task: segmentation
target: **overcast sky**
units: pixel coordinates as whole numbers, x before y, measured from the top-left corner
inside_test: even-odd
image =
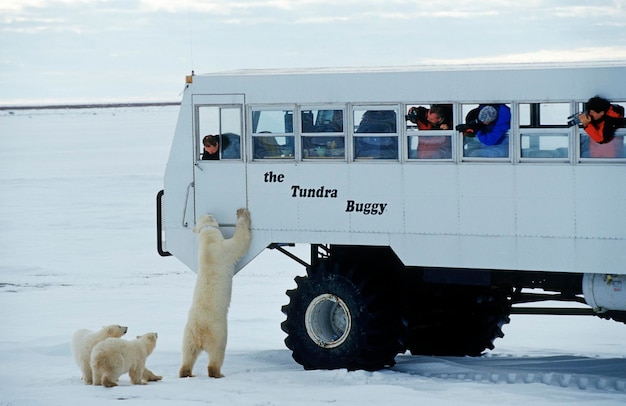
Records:
[[[0,0],[0,105],[49,102],[179,100],[186,74],[238,69],[263,68],[412,65],[449,63],[626,60],[626,0],[525,0],[509,1],[485,0],[197,0]]]

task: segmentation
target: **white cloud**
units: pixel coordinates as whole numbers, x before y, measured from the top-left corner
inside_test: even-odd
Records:
[[[227,15],[235,15],[242,12],[253,18],[259,14],[272,11],[282,11],[301,16],[300,21],[318,21],[313,15],[306,16],[312,11],[317,15],[324,15],[334,19],[344,19],[349,17],[375,15],[383,18],[387,17],[403,19],[419,16],[441,17],[483,15],[496,13],[492,11],[484,11],[480,6],[468,8],[467,6],[475,5],[477,1],[440,1],[434,3],[419,3],[409,0],[393,0],[389,1],[373,0],[345,0],[339,3],[335,0],[271,0],[231,1],[226,2],[222,0],[188,0],[182,4],[173,2],[169,0],[141,0],[143,10],[156,12],[165,11],[172,13],[184,12],[189,13],[211,13]]]
[[[65,5],[80,4],[82,5],[90,3],[102,3],[104,0],[18,0],[20,1],[12,0],[0,0],[0,13],[5,14],[18,14],[30,8],[39,8],[37,9],[53,8],[59,5]]]
[[[584,23],[590,20],[618,26],[626,19],[626,0],[615,0],[611,3],[593,5],[584,0],[531,0],[521,1],[499,0],[435,0],[428,2],[417,2],[413,0],[346,0],[339,2],[335,0],[235,0],[231,1],[215,0],[187,0],[183,2],[173,2],[169,0],[140,0],[140,9],[145,12],[187,13],[192,17],[205,14],[215,17],[224,16],[221,22],[260,24],[274,23],[289,24],[325,24],[340,21],[406,21],[415,20],[416,24],[428,20],[476,20],[478,28],[481,19],[510,19],[512,25],[523,20],[541,20],[546,22],[571,19]]]
[[[551,50],[543,49],[531,52],[523,53],[518,53],[470,58],[449,59],[433,58],[426,58],[421,60],[421,62],[435,65],[444,64],[478,64],[501,63],[547,63],[570,62],[612,61],[626,61],[626,47],[600,47],[586,48],[580,48],[560,50]]]
[[[0,98],[24,97],[24,83],[30,83],[31,98],[40,98],[70,89],[80,98],[88,92],[86,83],[98,89],[104,97],[116,91],[137,94],[174,83],[178,92],[179,76],[192,69],[200,72],[248,68],[333,67],[425,64],[582,61],[626,59],[626,0],[605,1],[602,8],[587,0],[434,0],[427,2],[406,0],[178,0],[0,0],[0,87],[4,90]],[[138,77],[142,78],[146,89],[138,90]],[[72,76],[71,84],[59,80]]]
[[[250,11],[256,9],[260,10],[265,9],[276,9],[287,10],[297,8],[312,1],[300,1],[296,3],[289,0],[267,0],[245,1],[202,0],[188,0],[184,2],[174,2],[170,0],[140,0],[142,10],[155,12],[162,11],[173,13],[210,13],[230,15],[242,12]],[[329,3],[329,0],[312,0],[315,2]]]
[[[593,5],[581,0],[561,0],[557,1],[539,0],[514,1],[504,0],[435,0],[428,2],[417,2],[413,0],[345,0],[339,3],[335,0],[196,0],[175,1],[167,0],[138,0],[132,1],[110,0],[0,0],[0,18],[7,22],[18,16],[25,18],[36,18],[37,13],[53,13],[60,8],[66,10],[121,12],[144,16],[161,13],[186,14],[191,18],[207,15],[218,21],[227,22],[265,24],[269,22],[282,23],[316,24],[350,20],[355,21],[414,20],[418,24],[423,21],[442,19],[476,19],[478,23],[482,18],[540,19],[544,20],[569,18],[603,20],[608,24],[619,24],[626,19],[626,0],[614,0],[612,4]]]

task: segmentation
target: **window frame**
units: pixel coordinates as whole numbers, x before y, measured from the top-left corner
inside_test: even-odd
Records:
[[[349,125],[349,137],[351,142],[350,149],[350,156],[352,161],[357,162],[400,162],[404,148],[402,140],[404,132],[402,128],[403,123],[400,119],[401,103],[356,103],[350,105],[348,125]],[[359,133],[358,130],[364,115],[369,111],[393,111],[395,114],[395,132],[365,132]],[[363,138],[389,138],[393,139],[395,136],[395,156],[387,158],[383,157],[367,156],[357,156],[357,142]],[[359,117],[359,123],[356,122],[355,112],[362,111],[362,113]]]
[[[228,161],[242,161],[244,156],[245,134],[245,124],[243,119],[244,115],[244,105],[235,103],[198,103],[194,105],[193,114],[194,151],[194,160],[196,163],[201,162],[214,162],[223,160]],[[205,132],[201,132],[201,110],[204,108],[215,108],[218,112],[218,133],[220,137],[219,160],[202,160],[202,155],[204,150],[203,141],[204,136],[209,134]],[[223,144],[221,140],[223,134],[223,120],[222,111],[228,109],[239,110],[239,134],[235,134],[239,136],[239,158],[222,158],[223,151]]]
[[[346,104],[334,104],[304,104],[298,106],[298,128],[296,145],[299,145],[298,150],[301,161],[333,160],[334,161],[346,161],[349,144],[348,140],[349,136],[347,114],[348,109]],[[302,113],[309,111],[325,111],[332,111],[341,111],[342,117],[341,121],[342,127],[342,131],[323,132],[304,132],[303,127],[304,123],[302,119]],[[304,149],[306,142],[305,138],[325,138],[334,139],[328,142],[336,141],[339,137],[343,139],[343,154],[340,155],[328,153],[328,148],[322,155],[312,154]],[[314,116],[314,126],[318,116]]]
[[[407,102],[403,103],[404,119],[402,129],[406,147],[402,149],[403,159],[409,162],[455,162],[457,154],[456,140],[455,136],[457,132],[454,129],[457,123],[458,114],[456,114],[455,102],[428,102],[419,101],[415,102]],[[410,121],[406,119],[408,111],[411,107],[424,107],[429,108],[433,105],[449,105],[452,116],[451,124],[451,128],[447,130],[440,129],[430,130],[420,130],[417,125],[408,126]],[[449,137],[450,141],[450,156],[441,158],[437,157],[418,157],[419,141],[419,136],[428,137]],[[414,150],[411,148],[414,137],[417,142]]]
[[[486,101],[467,101],[457,102],[457,118],[458,122],[455,126],[455,132],[458,134],[459,140],[457,149],[458,153],[458,163],[471,162],[499,162],[503,163],[510,162],[514,162],[514,146],[517,145],[516,139],[517,135],[517,115],[514,110],[515,105],[515,101]],[[503,104],[509,107],[511,113],[511,117],[509,129],[507,133],[508,139],[508,156],[504,157],[474,156],[465,156],[465,147],[471,143],[475,143],[482,144],[479,140],[474,137],[465,137],[462,132],[456,130],[456,125],[466,123],[466,117],[473,109],[483,105],[489,104]],[[465,111],[464,106],[470,107]]]
[[[250,141],[248,151],[249,156],[251,161],[292,161],[298,159],[298,133],[296,130],[299,125],[298,112],[296,104],[248,104],[246,116],[248,125],[247,130]],[[255,112],[263,112],[268,111],[277,112],[282,111],[283,115],[290,111],[292,114],[292,125],[291,132],[255,132],[254,125],[254,116]],[[273,138],[276,140],[275,144],[267,145],[271,148],[276,149],[276,152],[280,151],[280,154],[260,157],[255,155],[257,151],[256,140],[262,138]],[[279,144],[277,138],[281,137],[285,139],[285,144]],[[291,146],[289,146],[289,138],[292,139]]]

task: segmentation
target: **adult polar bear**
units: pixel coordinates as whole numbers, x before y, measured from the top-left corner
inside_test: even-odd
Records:
[[[212,215],[202,215],[193,230],[198,235],[199,245],[199,256],[198,271],[194,293],[184,333],[182,352],[182,363],[179,373],[180,377],[193,377],[193,367],[200,353],[205,350],[209,355],[208,377],[223,378],[221,370],[224,360],[227,338],[227,315],[232,293],[232,281],[235,263],[248,251],[251,239],[251,222],[249,210],[240,207],[237,211],[237,222],[233,237],[225,240],[219,229],[219,225]]]

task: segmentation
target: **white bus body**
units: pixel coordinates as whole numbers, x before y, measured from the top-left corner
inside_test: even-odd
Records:
[[[295,359],[307,368],[377,368],[392,363],[390,352],[408,349],[415,353],[478,355],[498,335],[514,304],[547,299],[522,293],[520,289],[539,288],[556,293],[555,300],[587,301],[596,313],[624,322],[626,311],[626,290],[620,289],[626,275],[626,160],[624,142],[625,128],[617,129],[610,153],[598,152],[582,127],[567,125],[567,117],[584,109],[585,101],[597,94],[619,105],[626,106],[626,64],[541,65],[339,70],[249,71],[189,76],[185,89],[158,207],[159,252],[173,255],[192,270],[197,270],[197,242],[192,229],[197,217],[208,212],[216,216],[226,237],[233,234],[236,208],[246,207],[251,211],[253,240],[247,255],[237,264],[237,272],[266,248],[296,243],[314,244],[307,266],[309,280],[323,271],[352,281],[361,295],[359,272],[399,295],[398,286],[386,286],[391,274],[403,279],[405,274],[422,289],[440,287],[439,295],[428,298],[428,312],[462,288],[475,292],[455,304],[460,307],[485,297],[485,288],[498,291],[497,328],[486,333],[489,342],[476,349],[450,349],[415,342],[415,331],[396,334],[404,337],[396,348],[380,350],[370,363],[357,348],[352,356],[341,358],[334,352],[352,338],[346,330],[346,319],[356,323],[349,292],[347,300],[335,291],[304,298],[299,292],[311,288],[303,281],[291,294],[284,329]],[[504,104],[512,113],[504,156],[483,156],[483,144],[454,130],[472,109],[481,104]],[[445,105],[453,125],[445,130],[420,130],[405,117],[411,107]],[[202,137],[207,134],[221,134],[223,142],[220,160],[202,160]],[[419,305],[400,300],[398,313],[418,330],[432,321],[405,315]],[[364,129],[365,118],[374,113],[390,118],[384,127]],[[447,147],[441,154],[422,155],[431,140]],[[301,313],[290,314],[298,301],[307,301]],[[429,341],[440,340],[448,330],[434,332]],[[332,321],[318,321],[315,315],[327,312]],[[341,361],[314,361],[327,355]],[[306,340],[318,343],[311,350]]]

